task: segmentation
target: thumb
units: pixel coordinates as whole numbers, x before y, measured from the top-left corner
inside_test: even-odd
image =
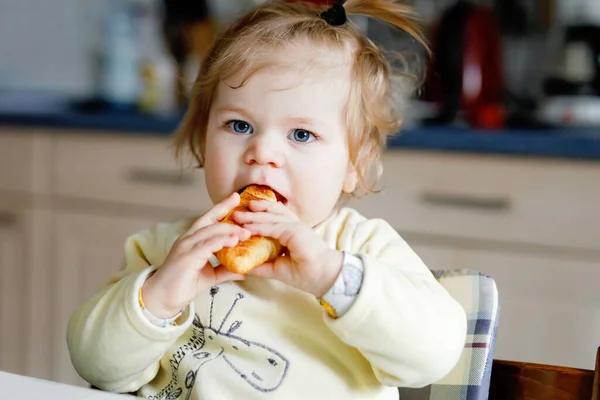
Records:
[[[230,271],[223,266],[219,266],[214,269],[215,279],[215,284],[220,284],[224,282],[231,281],[239,281],[245,279],[245,275],[239,274],[234,273]]]
[[[290,265],[290,256],[284,255],[271,262],[264,263],[264,264],[250,271],[249,274],[263,278],[268,279],[280,279],[283,271],[289,271]]]
[[[262,265],[251,270],[248,274],[266,279],[274,279],[275,277],[275,264],[272,262],[268,262],[263,264]]]

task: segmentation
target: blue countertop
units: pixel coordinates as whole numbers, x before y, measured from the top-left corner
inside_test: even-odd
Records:
[[[497,131],[479,131],[465,128],[447,127],[417,127],[404,130],[401,134],[389,138],[388,145],[389,149],[408,148],[432,151],[450,151],[536,157],[547,157],[594,160],[600,160],[600,129],[515,130]],[[85,113],[70,111],[57,111],[33,113],[2,112],[0,108],[0,125],[41,127],[64,130],[123,132],[123,134],[170,135],[176,127],[181,117],[160,118],[122,112]]]

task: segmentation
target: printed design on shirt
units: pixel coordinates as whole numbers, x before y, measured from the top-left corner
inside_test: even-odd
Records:
[[[213,307],[219,288],[215,286],[210,289],[211,300],[209,321],[206,327],[196,313],[192,327],[192,333],[188,342],[180,346],[173,354],[169,361],[172,369],[172,375],[170,383],[158,394],[148,399],[155,400],[161,399],[170,400],[182,399],[189,400],[194,387],[199,369],[211,362],[223,362],[230,367],[231,371],[256,390],[262,392],[270,392],[276,390],[286,377],[290,361],[279,352],[263,344],[245,339],[233,334],[242,326],[243,321],[235,320],[229,327],[225,329],[227,322],[237,303],[244,298],[243,293],[237,293],[233,302],[225,316],[218,327],[213,326]],[[195,366],[186,373],[184,382],[179,382],[179,371],[182,361],[187,358],[191,358]]]

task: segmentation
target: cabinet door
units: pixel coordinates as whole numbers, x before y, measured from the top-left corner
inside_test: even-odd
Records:
[[[0,370],[20,374],[25,374],[26,356],[26,331],[25,306],[27,302],[25,279],[26,275],[25,251],[26,241],[24,224],[24,215],[19,209],[4,207],[0,203]]]
[[[595,259],[578,259],[573,255],[545,253],[517,253],[507,248],[503,250],[490,250],[456,246],[445,247],[439,243],[433,245],[420,241],[411,244],[430,269],[453,269],[466,268],[480,271],[493,277],[497,283],[500,299],[500,317],[495,358],[594,369],[595,355],[600,336],[600,261]]]
[[[420,152],[412,150],[395,150],[384,153],[383,191],[379,194],[364,197],[352,204],[366,216],[384,218],[399,231],[500,241],[535,245],[560,247],[567,251],[578,250],[600,252],[600,214],[597,209],[600,202],[600,163],[557,160],[507,157],[452,153]]]
[[[144,208],[177,209],[194,212],[210,207],[212,203],[206,190],[203,170],[183,168],[187,163],[178,165],[169,148],[171,139],[164,137],[159,137],[127,135],[95,134],[89,132],[55,135],[54,160],[52,171],[54,182],[53,190],[56,195],[73,199],[86,199],[125,206],[135,206],[138,210]]]
[[[28,128],[14,128],[0,127],[0,190],[15,192],[48,194],[51,187],[50,172],[51,136],[33,132]]]
[[[55,240],[53,261],[55,270],[55,279],[53,283],[55,292],[53,346],[55,350],[53,375],[52,380],[77,385],[87,385],[76,373],[73,369],[66,345],[66,329],[70,315],[78,305],[87,300],[112,276],[119,271],[123,255],[123,248],[126,237],[138,231],[152,226],[157,222],[149,218],[135,218],[112,215],[76,213],[57,211],[54,222]]]
[[[0,193],[0,370],[42,378],[46,378],[52,356],[51,348],[43,341],[48,336],[49,320],[46,307],[50,298],[51,289],[45,276],[49,267],[47,247],[49,232],[49,212],[42,208],[34,208],[29,198],[7,193]]]

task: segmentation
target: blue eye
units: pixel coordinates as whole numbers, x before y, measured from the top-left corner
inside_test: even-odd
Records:
[[[291,139],[297,142],[302,143],[307,143],[312,141],[316,139],[314,135],[310,132],[306,130],[302,129],[296,129],[291,132]]]
[[[252,133],[253,129],[252,129],[251,125],[244,121],[240,120],[234,120],[229,122],[228,121],[227,125],[230,129],[236,133],[243,134],[247,134]]]

